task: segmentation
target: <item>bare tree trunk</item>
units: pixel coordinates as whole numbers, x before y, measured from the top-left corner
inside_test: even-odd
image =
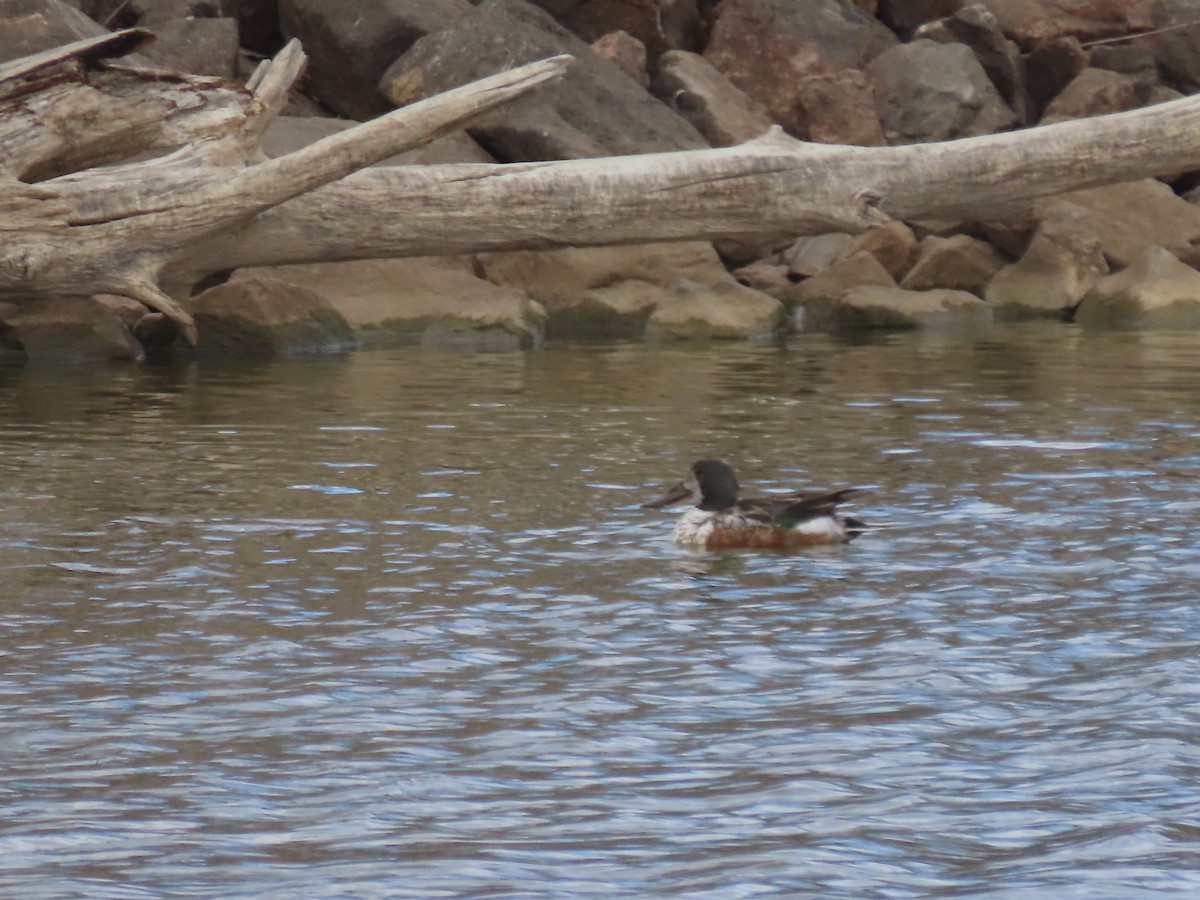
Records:
[[[223,81],[117,67],[105,58],[129,52],[148,36],[134,29],[89,40],[0,67],[0,300],[51,294],[121,293],[169,316],[193,342],[195,325],[179,302],[204,275],[243,266],[577,245],[858,231],[889,218],[988,218],[1016,203],[1068,190],[1200,167],[1200,96],[1130,112],[942,144],[871,148],[803,143],[776,131],[742,146],[725,149],[539,163],[361,169],[466,125],[560,74],[570,60],[559,56],[494,76],[401,109],[272,161],[261,155],[261,140],[305,62],[295,42],[262,66],[245,90]],[[150,151],[170,153],[110,168],[95,167]]]

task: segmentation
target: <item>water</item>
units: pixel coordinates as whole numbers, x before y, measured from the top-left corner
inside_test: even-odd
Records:
[[[855,344],[808,336],[786,346],[561,345],[530,353],[469,353],[416,348],[276,363],[0,370],[0,895],[27,897],[348,897],[786,896],[856,897],[1193,896],[1200,888],[1200,590],[1200,366],[1194,335],[1082,335],[1067,326],[1002,329],[978,341],[906,334]],[[637,507],[704,455],[725,456],[756,488],[867,486],[855,514],[886,527],[849,545],[797,553],[693,553],[670,545],[671,516]]]

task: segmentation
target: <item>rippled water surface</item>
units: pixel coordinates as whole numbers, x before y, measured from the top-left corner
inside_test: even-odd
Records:
[[[819,896],[823,897],[1194,896],[1200,891],[1200,362],[1195,335],[1088,336],[1048,325],[971,340],[904,335],[856,345],[811,337],[780,346],[557,346],[522,354],[410,349],[271,364],[0,370],[0,896],[27,897]],[[727,457],[756,488],[869,486],[854,512],[886,527],[847,545],[794,554],[682,552],[668,541],[672,517],[637,505],[707,455]]]

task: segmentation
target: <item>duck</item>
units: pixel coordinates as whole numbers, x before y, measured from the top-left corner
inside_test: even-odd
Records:
[[[643,508],[662,508],[698,495],[700,502],[679,517],[672,534],[675,543],[709,550],[747,548],[773,549],[806,547],[849,542],[869,528],[863,521],[836,513],[838,504],[860,493],[859,488],[845,488],[821,494],[783,494],[769,498],[742,498],[734,469],[724,460],[703,459],[692,464],[688,478],[672,487],[661,497],[643,504]]]

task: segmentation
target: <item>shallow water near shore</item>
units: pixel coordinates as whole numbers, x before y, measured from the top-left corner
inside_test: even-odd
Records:
[[[825,896],[1190,896],[1200,889],[1200,356],[1194,334],[1085,335],[1065,325],[999,329],[976,340],[907,333],[850,343],[812,335],[781,345],[556,344],[524,354],[410,348],[323,359],[0,372],[0,895],[28,897]],[[753,489],[868,487],[853,513],[883,527],[851,544],[797,553],[693,553],[670,544],[671,515],[638,508],[700,456],[726,457]]]

